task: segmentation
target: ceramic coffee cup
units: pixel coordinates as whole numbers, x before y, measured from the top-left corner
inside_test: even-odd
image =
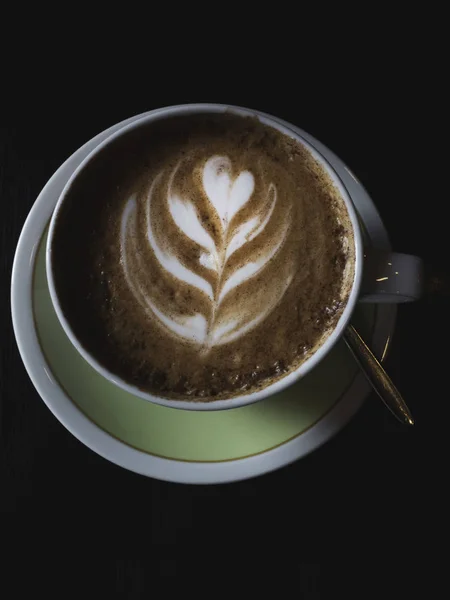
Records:
[[[273,118],[257,115],[251,110],[226,105],[208,104],[169,107],[162,109],[124,127],[112,135],[91,152],[72,175],[61,194],[52,217],[48,237],[46,258],[48,283],[53,304],[61,325],[72,343],[87,362],[103,376],[123,389],[144,399],[169,407],[193,410],[213,410],[234,408],[256,402],[282,390],[302,377],[317,365],[330,351],[340,338],[351,318],[357,302],[381,302],[398,303],[419,299],[422,289],[422,263],[420,259],[411,255],[392,253],[377,254],[364,247],[362,230],[350,196],[338,175],[324,157],[305,140],[289,127],[280,124]],[[214,401],[203,402],[197,401],[173,400],[144,391],[126,381],[103,366],[92,353],[88,352],[76,335],[62,308],[55,283],[53,241],[58,225],[58,217],[72,187],[92,161],[109,152],[112,144],[129,133],[157,121],[185,115],[231,113],[241,116],[256,117],[263,123],[290,137],[303,146],[324,169],[343,200],[353,229],[354,249],[354,273],[346,305],[332,331],[318,349],[297,368],[282,378],[256,391]]]

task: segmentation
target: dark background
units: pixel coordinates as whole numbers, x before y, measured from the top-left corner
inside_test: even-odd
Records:
[[[429,289],[439,287],[448,272],[448,182],[433,141],[444,128],[431,86],[433,76],[418,70],[417,54],[405,60],[402,48],[399,54],[385,57],[385,61],[348,67],[344,77],[332,66],[330,73],[303,84],[288,70],[270,67],[271,85],[261,76],[243,77],[241,66],[220,63],[205,76],[196,78],[192,63],[180,64],[168,79],[167,66],[149,67],[149,76],[137,78],[123,64],[99,59],[90,64],[73,62],[70,78],[58,67],[54,53],[50,61],[13,69],[0,103],[0,270],[0,356],[0,497],[2,541],[8,555],[1,576],[11,575],[18,590],[31,578],[35,590],[66,586],[108,597],[138,598],[156,575],[203,578],[205,572],[219,573],[211,590],[222,586],[222,580],[242,569],[254,579],[271,575],[294,578],[294,589],[306,598],[333,597],[353,586],[364,599],[370,590],[381,589],[379,597],[401,597],[423,580],[433,580],[440,567],[433,535],[445,539],[444,483],[449,471],[445,461],[446,437],[436,434],[449,396],[444,377],[448,367],[448,296],[429,292],[420,303],[401,306],[387,368],[406,399],[417,422],[413,429],[400,425],[373,395],[345,428],[334,439],[308,457],[277,472],[244,482],[206,487],[163,483],[128,472],[102,459],[71,436],[46,408],[29,380],[18,353],[11,326],[9,290],[12,259],[21,228],[38,193],[58,166],[83,143],[110,125],[135,114],[164,105],[198,101],[230,103],[260,109],[295,123],[329,146],[354,170],[378,206],[395,250],[421,255],[427,264]],[[434,435],[424,436],[433,427]]]

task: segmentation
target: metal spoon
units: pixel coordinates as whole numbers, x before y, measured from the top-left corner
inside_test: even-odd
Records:
[[[344,334],[344,339],[363,372],[370,383],[388,409],[393,413],[398,420],[409,425],[413,425],[414,421],[410,412],[404,400],[387,373],[356,330],[352,325],[348,325]]]

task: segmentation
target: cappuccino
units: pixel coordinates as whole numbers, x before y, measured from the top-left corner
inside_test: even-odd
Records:
[[[344,201],[324,169],[300,142],[255,119],[226,113],[170,117],[139,127],[112,141],[81,170],[69,189],[56,220],[52,248],[54,282],[62,310],[79,342],[99,363],[126,382],[154,395],[181,400],[210,401],[258,391],[294,370],[321,346],[335,327],[350,295],[354,277],[355,253],[352,225]]]

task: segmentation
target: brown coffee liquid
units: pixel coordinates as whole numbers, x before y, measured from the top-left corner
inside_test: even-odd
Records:
[[[353,231],[344,202],[325,171],[301,144],[256,120],[229,114],[169,118],[133,131],[115,141],[85,167],[71,187],[58,217],[52,249],[56,288],[64,312],[74,332],[88,352],[113,373],[141,389],[167,398],[206,401],[257,391],[290,372],[316,351],[334,328],[346,304],[353,281],[355,257]]]

